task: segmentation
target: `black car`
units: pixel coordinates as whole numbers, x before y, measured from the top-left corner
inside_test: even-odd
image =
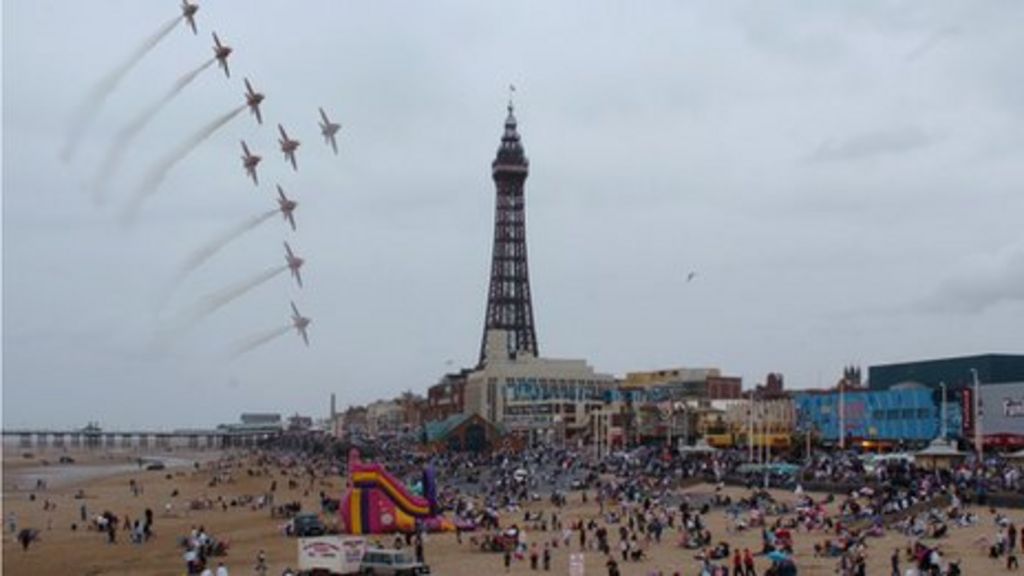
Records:
[[[291,526],[291,532],[293,536],[302,537],[321,536],[326,533],[326,529],[317,514],[311,513],[300,513],[293,518]]]

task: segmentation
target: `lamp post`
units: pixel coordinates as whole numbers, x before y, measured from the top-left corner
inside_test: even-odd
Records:
[[[980,402],[980,384],[977,370],[973,368],[970,369],[973,377],[974,415],[974,435],[975,449],[977,453],[979,465],[983,459],[983,442]]]
[[[838,433],[839,437],[839,447],[841,451],[846,449],[845,436],[845,400],[844,396],[845,382],[845,377],[839,382],[839,429]]]
[[[749,453],[748,460],[750,463],[754,463],[754,392],[750,391],[750,398],[748,406],[748,447]]]
[[[947,437],[946,406],[947,398],[946,393],[947,391],[945,381],[940,382],[941,392],[940,424],[940,438],[945,442]]]

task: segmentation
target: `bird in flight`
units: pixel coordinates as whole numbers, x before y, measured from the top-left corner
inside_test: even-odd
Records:
[[[686,280],[687,283],[691,282],[697,275],[698,274],[694,271],[690,271],[687,275]]]

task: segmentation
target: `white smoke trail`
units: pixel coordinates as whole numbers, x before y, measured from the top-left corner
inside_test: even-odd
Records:
[[[267,343],[287,333],[293,327],[289,324],[248,338],[233,346],[231,358],[235,358]]]
[[[183,18],[180,14],[163,25],[130,54],[127,60],[102,79],[93,89],[86,98],[78,107],[72,118],[67,141],[60,155],[62,160],[66,163],[72,159],[80,140],[89,124],[93,119],[106,99],[113,91],[128,72],[151,50],[165,37],[166,37]]]
[[[143,201],[149,196],[155,193],[172,168],[183,159],[200,144],[244,110],[246,106],[244,104],[215,119],[176,148],[161,161],[152,167],[147,173],[136,193],[127,206],[123,218],[123,222],[129,225],[134,222],[135,217]]]
[[[203,246],[192,252],[179,269],[178,281],[182,280],[211,257],[231,242],[269,219],[280,211],[275,209],[252,217],[215,238]]]
[[[207,317],[219,309],[240,297],[249,291],[270,280],[288,269],[287,264],[268,269],[251,278],[204,297],[195,304],[189,316],[191,326]]]
[[[95,198],[98,203],[103,201],[103,192],[111,178],[118,168],[122,156],[130,143],[157,114],[186,87],[215,62],[216,58],[211,58],[196,68],[188,72],[178,79],[167,93],[159,100],[141,112],[138,116],[128,123],[117,133],[99,170],[93,185]]]

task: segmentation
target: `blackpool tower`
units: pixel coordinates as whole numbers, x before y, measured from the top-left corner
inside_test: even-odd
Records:
[[[509,353],[526,352],[536,357],[538,353],[529,280],[526,241],[524,184],[528,174],[529,163],[520,140],[512,103],[510,101],[500,146],[491,168],[496,190],[496,203],[492,261],[483,339],[481,346],[480,360],[481,366],[486,360],[488,331],[505,331],[509,337]]]

